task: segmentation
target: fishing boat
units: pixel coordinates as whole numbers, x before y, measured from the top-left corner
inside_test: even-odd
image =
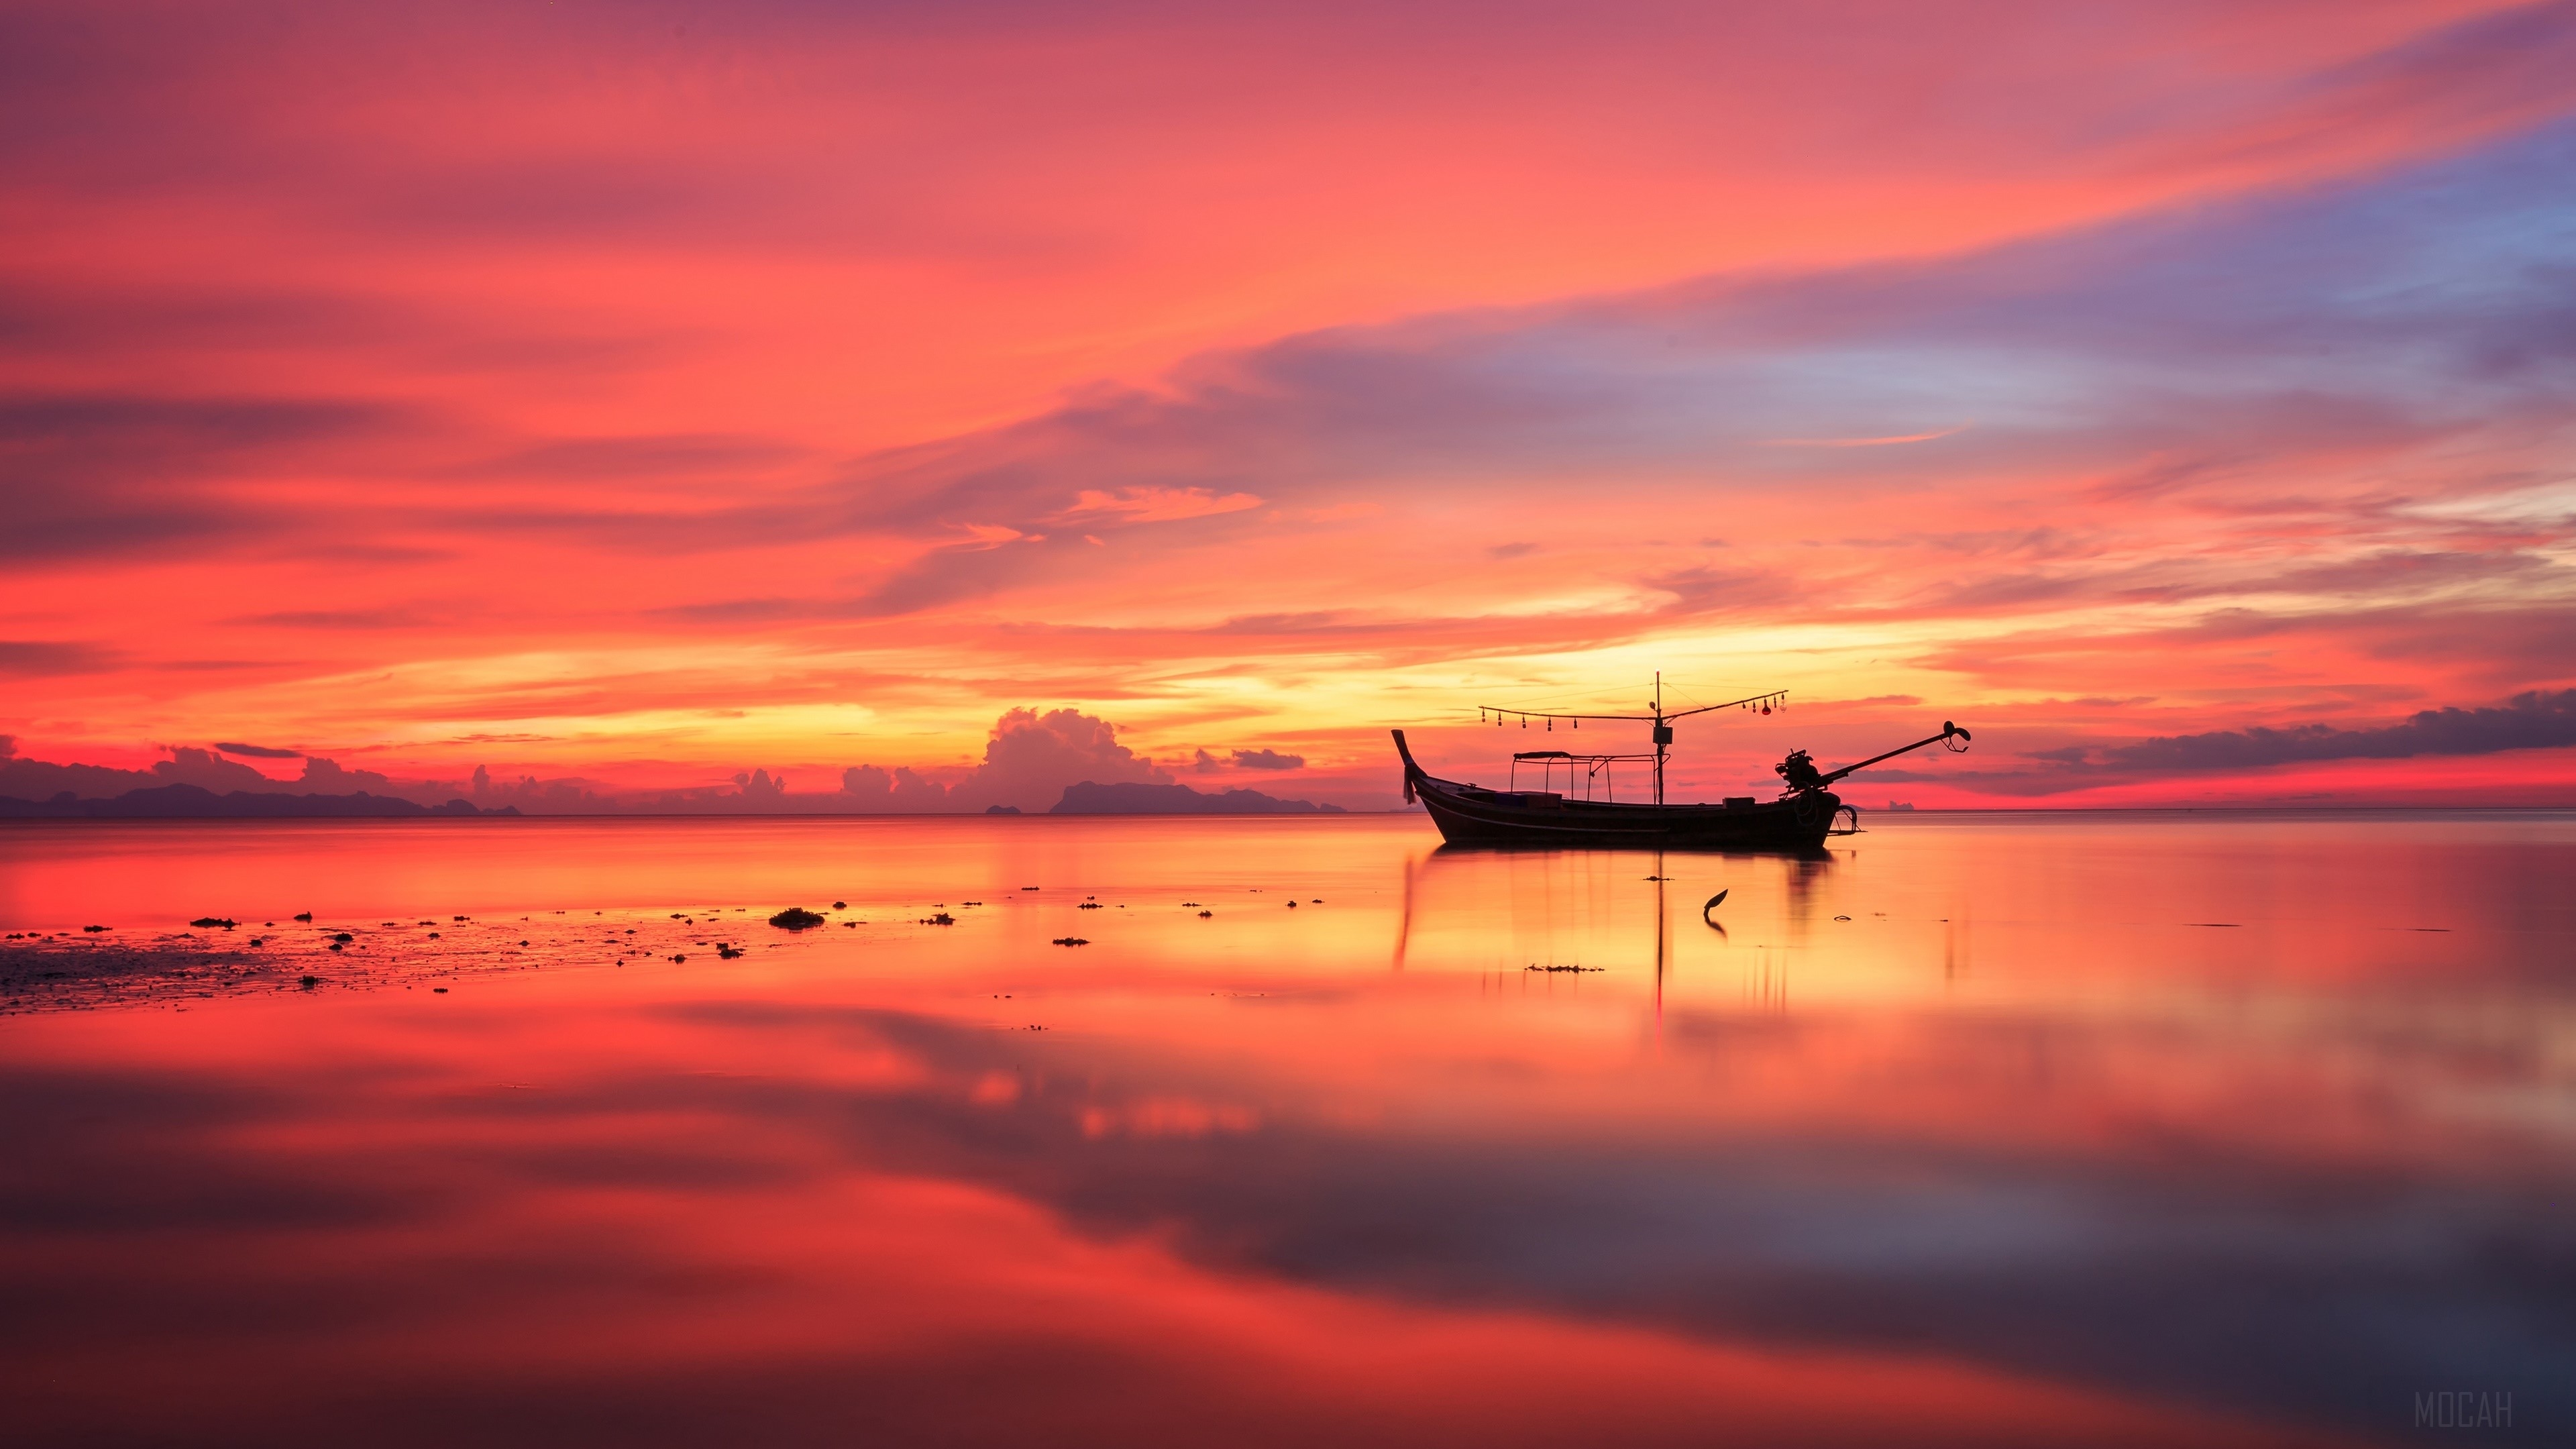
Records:
[[[1830,836],[1858,830],[1858,810],[1835,795],[1830,786],[1859,770],[1937,743],[1954,752],[1966,750],[1971,734],[1950,721],[1934,735],[1832,771],[1821,770],[1803,748],[1773,767],[1786,786],[1778,798],[1731,797],[1716,803],[1666,803],[1663,779],[1677,720],[1731,708],[1768,714],[1786,704],[1785,690],[1683,710],[1666,710],[1659,673],[1646,714],[1566,713],[1481,705],[1480,720],[1579,726],[1585,721],[1650,723],[1652,752],[1587,754],[1563,750],[1521,751],[1512,756],[1511,787],[1500,790],[1430,776],[1412,757],[1403,730],[1391,731],[1404,771],[1404,799],[1422,803],[1447,842],[1460,845],[1626,848],[1814,850]],[[1651,766],[1651,799],[1619,802],[1611,788],[1612,772],[1620,764]],[[1521,789],[1519,775],[1529,768],[1539,772],[1541,788]],[[1565,788],[1552,789],[1559,769],[1565,771]]]

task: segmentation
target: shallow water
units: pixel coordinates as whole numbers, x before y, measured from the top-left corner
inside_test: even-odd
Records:
[[[2418,1416],[2504,1401],[2522,1439],[2566,1438],[2575,1419],[2576,814],[2466,815],[1880,815],[1824,858],[1440,852],[1419,816],[1309,820],[497,821],[19,825],[0,829],[0,923],[16,952],[115,951],[118,967],[20,968],[0,997],[0,1378],[18,1442],[633,1442],[2144,1443],[2413,1442]],[[831,926],[790,934],[766,916],[839,901]]]

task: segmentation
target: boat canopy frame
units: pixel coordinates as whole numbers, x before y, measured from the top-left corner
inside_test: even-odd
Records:
[[[1568,779],[1563,793],[1570,796],[1574,793],[1576,766],[1582,766],[1582,798],[1588,802],[1594,800],[1596,783],[1603,801],[1616,804],[1614,782],[1609,768],[1616,763],[1653,763],[1658,757],[1652,754],[1581,754],[1560,750],[1516,752],[1512,757],[1511,790],[1520,791],[1517,773],[1524,763],[1537,764],[1543,773],[1539,790],[1546,791],[1553,787],[1553,770],[1561,765],[1568,770]]]

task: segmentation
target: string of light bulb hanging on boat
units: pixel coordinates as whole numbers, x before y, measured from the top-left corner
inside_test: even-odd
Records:
[[[1643,722],[1660,725],[1675,719],[1730,708],[1766,715],[1785,712],[1787,691],[1770,691],[1736,700],[1684,710],[1668,711],[1657,709],[1647,714],[1622,714],[1529,710],[1507,707],[1479,706],[1479,724],[1490,721],[1498,727],[1516,719],[1524,729],[1534,720],[1540,721],[1544,729],[1551,731],[1555,721],[1567,721],[1570,728],[1578,729],[1583,720]]]

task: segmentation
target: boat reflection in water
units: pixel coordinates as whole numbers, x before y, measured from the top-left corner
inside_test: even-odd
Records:
[[[2425,1391],[2507,1392],[2518,1427],[2569,1424],[2576,1182],[2575,816],[2053,816],[1892,816],[1816,855],[1430,849],[1418,819],[458,822],[0,830],[0,923],[15,932],[100,922],[136,936],[205,914],[349,929],[373,976],[238,991],[180,977],[151,1005],[60,1012],[22,981],[0,1026],[0,1375],[16,1442],[1247,1443],[2256,1444],[2402,1439]],[[758,925],[769,910],[843,900],[851,925],[795,934]],[[513,944],[471,964],[440,954],[488,917]]]

